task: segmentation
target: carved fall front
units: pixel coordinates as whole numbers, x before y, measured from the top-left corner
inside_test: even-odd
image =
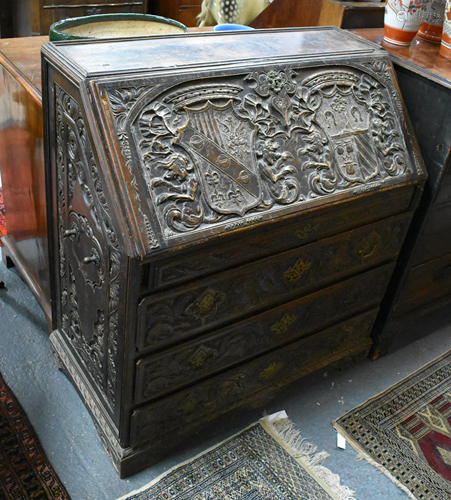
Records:
[[[127,165],[136,159],[139,163],[149,199],[152,203],[163,235],[167,238],[206,229],[217,223],[270,212],[281,208],[349,190],[371,189],[411,171],[399,117],[394,111],[393,98],[386,85],[390,80],[386,63],[362,70],[345,66],[332,69],[304,70],[288,68],[233,75],[216,82],[210,78],[184,82],[168,88],[163,82],[153,82],[146,86],[108,89],[107,93],[117,128],[117,134]],[[150,230],[149,244],[155,246],[155,232]],[[139,180],[134,177],[133,182],[137,194]]]

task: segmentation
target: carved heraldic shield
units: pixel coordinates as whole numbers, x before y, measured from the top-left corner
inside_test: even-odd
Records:
[[[206,200],[212,209],[219,213],[244,215],[248,210],[258,205],[261,199],[261,189],[260,182],[257,172],[257,163],[254,147],[256,128],[250,121],[241,119],[235,112],[231,101],[222,106],[207,101],[201,109],[186,109],[189,119],[185,128],[181,134],[179,142],[188,149],[195,161],[203,187]]]

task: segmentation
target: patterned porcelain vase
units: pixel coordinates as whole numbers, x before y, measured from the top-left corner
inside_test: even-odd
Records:
[[[384,23],[384,41],[399,45],[409,45],[412,40],[415,36],[423,21],[422,0],[386,0]]]
[[[428,41],[436,43],[440,43],[442,36],[446,0],[423,0],[422,8],[424,13],[424,20],[418,33],[418,36]]]
[[[448,59],[451,59],[451,0],[446,0],[445,12],[444,17],[443,31],[440,50],[440,55]]]

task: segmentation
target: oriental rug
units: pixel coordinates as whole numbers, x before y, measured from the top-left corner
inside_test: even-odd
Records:
[[[316,447],[305,442],[283,411],[281,415],[267,417],[224,442],[207,451],[195,458],[165,473],[141,489],[121,498],[121,500],[283,500],[354,500],[353,492],[341,484],[338,476],[332,473],[322,464],[327,456],[325,452],[316,453]]]
[[[0,238],[6,235],[6,227],[5,212],[3,198],[2,188],[0,185]],[[0,246],[2,246],[2,243],[0,239]]]
[[[0,376],[0,500],[26,500],[30,499],[49,500],[71,500],[45,455],[36,435],[28,419],[16,398]]]
[[[451,500],[451,350],[377,396],[372,398],[334,422],[335,429],[367,460],[389,477],[413,499],[420,500]]]

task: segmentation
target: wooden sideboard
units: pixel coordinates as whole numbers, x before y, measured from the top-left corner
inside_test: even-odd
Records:
[[[336,26],[344,29],[373,28],[383,27],[385,3],[381,2],[344,1],[338,0],[275,0],[249,24],[254,28],[271,28],[305,26]]]
[[[331,0],[274,0],[264,11],[251,22],[250,26],[260,29],[266,28],[325,26],[337,26],[345,29],[358,28],[374,28],[383,26],[384,11],[385,3],[380,1],[372,2]],[[151,12],[180,21],[187,26],[197,26],[196,16],[200,13],[202,0],[156,0],[148,6]]]
[[[2,250],[3,258],[8,267],[14,263],[41,306],[49,322],[51,317],[49,272],[44,165],[40,52],[41,46],[48,41],[48,37],[0,39],[0,105],[2,109],[0,116],[0,168],[2,179],[8,234],[2,240],[5,246]]]
[[[437,313],[450,308],[451,300],[451,82],[451,61],[439,56],[439,45],[430,43],[416,37],[409,47],[398,47],[383,41],[383,30],[355,30],[357,34],[383,47],[389,52],[395,67],[404,102],[409,112],[429,176],[419,208],[415,216],[389,290],[375,326],[373,356],[376,357],[413,340],[412,333],[416,331],[415,325],[419,319],[427,313]]]
[[[14,0],[14,2],[5,1],[10,4],[7,9],[11,28],[8,33],[9,36],[20,37],[25,37],[33,35],[47,35],[52,24],[57,21],[68,18],[99,14],[126,13],[147,13],[147,4],[148,0]]]
[[[165,17],[177,20],[186,26],[191,27],[197,26],[196,16],[200,13],[201,9],[202,0],[158,0],[152,4],[150,4],[149,9],[151,12],[159,15]]]

